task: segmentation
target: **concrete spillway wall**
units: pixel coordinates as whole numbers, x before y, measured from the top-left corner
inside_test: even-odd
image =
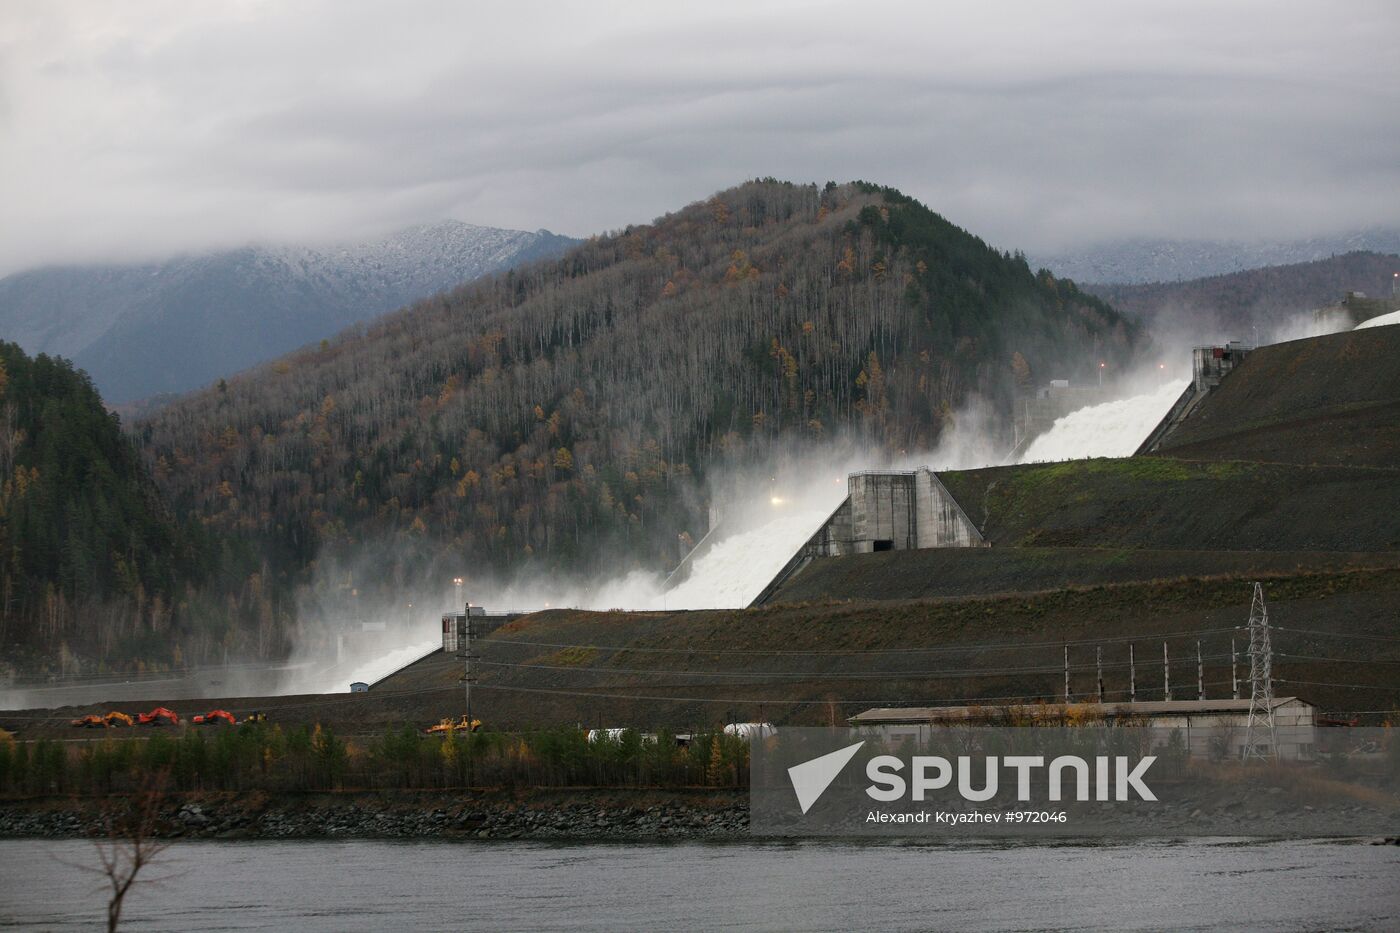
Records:
[[[852,474],[848,480],[848,497],[801,550],[810,556],[840,556],[886,550],[904,550],[924,548],[985,546],[986,542],[933,471],[924,469],[910,472],[869,472]]]
[[[751,605],[761,605],[782,585],[814,559],[882,551],[939,548],[985,547],[989,544],[936,474],[927,468],[908,472],[864,472],[849,475],[847,498],[758,595]]]
[[[1193,352],[1193,378],[1178,400],[1137,449],[1135,455],[1149,454],[1157,451],[1201,403],[1255,348],[1232,342],[1222,347],[1196,347]]]

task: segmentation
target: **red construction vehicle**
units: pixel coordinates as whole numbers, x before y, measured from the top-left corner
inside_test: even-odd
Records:
[[[147,713],[140,713],[137,718],[137,723],[141,725],[178,725],[181,721],[177,713],[165,707],[158,707]]]
[[[222,722],[231,725],[236,725],[238,720],[228,711],[221,709],[216,709],[202,715],[197,715],[192,718],[193,724],[200,725],[213,725]]]

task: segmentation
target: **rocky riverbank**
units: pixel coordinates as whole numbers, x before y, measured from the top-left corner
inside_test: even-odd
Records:
[[[749,819],[746,793],[726,791],[609,790],[533,791],[529,792],[389,793],[270,795],[261,793],[168,795],[159,803],[152,821],[152,834],[160,838],[240,839],[371,838],[649,840],[733,839],[747,836]],[[125,798],[50,797],[0,801],[0,837],[38,837],[49,838],[103,836],[131,803]]]

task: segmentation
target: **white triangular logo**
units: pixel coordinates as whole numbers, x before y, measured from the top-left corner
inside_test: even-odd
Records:
[[[802,812],[805,815],[821,796],[859,749],[864,745],[864,740],[847,747],[791,767],[788,772]]]

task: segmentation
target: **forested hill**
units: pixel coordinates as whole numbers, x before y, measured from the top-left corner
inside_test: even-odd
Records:
[[[275,542],[277,553],[300,566],[328,548],[392,539],[399,555],[448,544],[467,566],[508,568],[532,561],[584,569],[595,555],[626,553],[642,564],[663,568],[705,524],[701,478],[718,456],[743,457],[847,428],[864,433],[870,443],[897,449],[931,445],[970,392],[1008,406],[1013,382],[1081,375],[1102,358],[1125,362],[1143,339],[1135,325],[1068,282],[1032,272],[1022,257],[1003,254],[896,191],[860,184],[822,188],[765,181],[743,185],[650,223],[592,239],[556,259],[518,268],[406,308],[314,349],[287,356],[176,403],[135,427],[156,478],[176,508],[200,516],[210,527]]]
[[[8,653],[17,646],[38,646],[54,651],[78,633],[78,616],[90,614],[82,628],[84,654],[99,653],[134,633],[168,628],[171,602],[179,583],[192,577],[190,554],[131,443],[105,408],[86,375],[63,360],[42,355],[31,359],[14,343],[0,343],[0,548],[0,643]]]

